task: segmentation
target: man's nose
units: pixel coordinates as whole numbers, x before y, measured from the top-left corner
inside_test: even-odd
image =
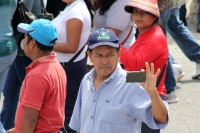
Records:
[[[108,60],[107,57],[103,57],[101,63],[104,64],[108,64]]]

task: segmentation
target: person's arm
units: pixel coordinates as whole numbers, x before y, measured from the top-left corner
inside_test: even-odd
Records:
[[[11,128],[13,129],[9,129],[8,131],[5,132],[8,133],[16,133],[16,132],[15,128]]]
[[[25,91],[23,97],[20,104],[24,106],[24,113],[22,117],[22,120],[20,124],[20,133],[33,133],[37,122],[38,116],[38,114],[42,107],[43,104],[44,106],[45,97],[49,88],[48,86],[49,86],[48,82],[43,78],[41,76],[33,75],[28,75],[25,80],[24,82],[24,86],[26,86],[26,90],[22,90]]]
[[[152,105],[152,110],[153,116],[156,121],[157,122],[162,123],[166,123],[168,119],[168,116],[167,109],[164,103],[160,97],[158,93],[156,88],[155,88],[152,90],[148,91],[149,94],[151,99]]]
[[[151,68],[147,62],[145,62],[146,68],[146,81],[143,83],[140,84],[142,85],[144,89],[145,88],[149,95],[151,100],[152,106],[152,113],[154,118],[156,122],[162,123],[166,123],[168,119],[168,112],[166,107],[164,103],[160,97],[158,93],[156,88],[156,84],[157,78],[160,72],[160,70],[159,68],[155,74],[154,73],[154,65],[155,64],[151,63]]]
[[[126,30],[126,29],[130,23],[131,19],[131,15],[129,13],[125,12],[126,11],[122,8],[120,7],[124,7],[127,4],[128,0],[117,0],[119,1],[115,1],[110,7],[108,11],[107,16],[105,28],[113,30],[118,37],[122,32]],[[124,41],[125,40],[119,40],[121,41],[120,43]]]
[[[110,27],[105,27],[106,29],[110,29],[115,32],[115,33],[118,37],[122,31],[118,29]]]
[[[66,38],[67,42],[59,43],[56,44],[53,49],[55,51],[63,53],[75,53],[78,49],[81,36],[82,29],[83,25],[83,23],[80,19],[74,18],[70,19],[69,19],[66,24],[66,30],[67,34]]]
[[[168,54],[167,42],[164,40],[160,41],[160,38],[155,37],[157,38],[152,39],[152,36],[150,36],[146,39],[145,43],[144,41],[140,44],[139,45],[137,41],[131,46],[130,50],[127,51],[123,46],[120,46],[121,53],[120,56],[120,61],[124,66],[130,70],[142,70],[140,69],[145,67],[144,61],[145,62],[152,62],[161,55],[166,56],[161,58],[167,58]],[[163,55],[164,51],[167,54]],[[140,47],[138,49],[136,46]],[[131,48],[134,47],[135,47],[137,48]],[[164,39],[163,37],[162,39]]]
[[[25,107],[24,115],[22,120],[21,129],[21,133],[33,133],[37,122],[38,116],[39,111],[30,107]]]

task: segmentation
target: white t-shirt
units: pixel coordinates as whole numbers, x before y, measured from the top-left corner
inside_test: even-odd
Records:
[[[91,19],[90,14],[84,1],[82,0],[77,0],[75,1],[64,9],[53,21],[52,19],[52,22],[56,27],[58,34],[58,38],[57,43],[67,42],[67,37],[66,39],[67,34],[66,29],[66,23],[69,19],[76,18],[82,21],[83,23],[82,31],[79,45],[78,49],[75,54],[67,53],[54,52],[57,54],[57,58],[59,62],[67,62],[72,58],[73,58],[76,53],[85,45],[89,37],[91,29]],[[85,48],[75,60],[74,62],[75,62],[79,61],[85,57],[85,54],[86,50]]]
[[[121,44],[123,42],[129,33],[132,26],[134,25],[132,32],[127,40],[124,44],[123,46],[127,49],[134,43],[135,39],[136,25],[134,24],[133,23],[130,13],[125,12],[124,8],[127,3],[131,1],[129,0],[117,0],[117,1],[113,3],[107,12],[103,13],[105,14],[101,16],[99,13],[99,10],[96,11],[93,19],[94,23],[93,31],[99,29],[103,28],[108,27],[114,28],[122,31],[118,37]]]

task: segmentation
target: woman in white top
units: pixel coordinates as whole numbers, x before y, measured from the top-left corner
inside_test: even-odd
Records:
[[[134,25],[130,14],[129,14],[124,11],[124,6],[131,0],[91,0],[93,6],[95,11],[95,13],[93,21],[94,25],[93,27],[93,31],[102,28],[108,28],[114,31],[119,38],[120,43],[123,43],[123,46],[127,49],[129,48],[131,44],[133,44],[135,40],[135,36],[134,36],[136,29],[136,25]]]
[[[58,39],[56,44],[54,47],[54,51],[57,55],[57,58],[65,70],[67,77],[67,93],[65,111],[65,124],[63,130],[62,128],[63,133],[67,132],[70,133],[75,133],[75,131],[71,130],[68,126],[73,110],[75,103],[80,83],[83,77],[87,72],[87,67],[85,54],[86,50],[84,48],[78,56],[72,63],[68,63],[85,45],[88,39],[90,33],[91,25],[91,13],[90,6],[88,2],[83,0],[64,0],[62,1],[67,3],[67,7],[52,21],[55,25],[57,29],[58,33]]]

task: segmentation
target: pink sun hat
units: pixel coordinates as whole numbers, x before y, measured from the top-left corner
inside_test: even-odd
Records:
[[[158,5],[158,1],[156,0],[133,0],[128,3],[127,4],[124,9],[125,9],[126,12],[131,13],[132,13],[133,8],[136,7],[145,11],[149,12],[158,17],[160,17],[160,14]]]

